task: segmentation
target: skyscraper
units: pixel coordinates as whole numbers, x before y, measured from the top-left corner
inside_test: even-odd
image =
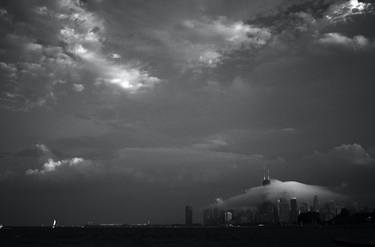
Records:
[[[313,212],[319,212],[319,202],[318,197],[319,196],[315,195],[313,201]]]
[[[233,216],[232,212],[228,211],[224,213],[224,215],[225,223],[227,224],[231,223]]]
[[[289,222],[290,218],[290,208],[287,199],[283,198],[281,198],[277,201],[278,215],[278,220],[280,224],[286,224]]]
[[[185,206],[185,224],[188,225],[192,225],[193,223],[193,211],[192,206]]]
[[[270,179],[269,170],[270,169],[266,168],[264,170],[264,175],[262,183],[263,186],[268,185],[271,183]]]
[[[291,198],[290,203],[290,222],[293,224],[297,223],[298,218],[297,203],[297,199],[295,198]]]

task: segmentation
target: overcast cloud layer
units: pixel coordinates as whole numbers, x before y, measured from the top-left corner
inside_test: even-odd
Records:
[[[2,200],[0,211],[0,224],[49,224],[54,217],[62,224],[84,224],[90,221],[101,223],[143,223],[149,218],[155,223],[182,223],[184,204],[193,204],[196,221],[200,220],[199,210],[214,202],[215,198],[229,198],[261,183],[264,167],[270,167],[271,177],[286,181],[290,180],[319,186],[370,205],[374,204],[375,146],[374,89],[375,53],[375,5],[368,1],[284,1],[280,0],[244,1],[205,0],[201,1],[135,1],[88,0],[22,1],[0,1],[0,193]]]

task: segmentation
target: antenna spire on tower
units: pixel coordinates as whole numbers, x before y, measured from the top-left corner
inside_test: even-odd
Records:
[[[269,185],[271,183],[270,179],[269,170],[268,168],[264,168],[264,175],[262,184],[263,186],[265,185]]]

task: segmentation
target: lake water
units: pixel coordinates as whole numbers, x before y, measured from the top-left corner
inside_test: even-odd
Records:
[[[372,240],[375,240],[375,228],[370,226],[362,227],[334,227],[330,226],[322,227],[252,227],[230,228],[213,228],[199,227],[195,228],[173,227],[100,227],[96,228],[66,227],[58,227],[54,229],[45,227],[22,227],[4,228],[0,230],[0,246],[69,246],[128,246],[132,247],[143,246],[149,246],[192,247],[197,246],[214,247],[229,246],[233,247],[238,246],[315,246],[340,246],[341,243],[334,240],[341,240],[355,242],[368,243]]]

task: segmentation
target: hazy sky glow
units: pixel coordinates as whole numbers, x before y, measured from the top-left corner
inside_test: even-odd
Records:
[[[88,221],[103,223],[143,223],[149,218],[155,223],[182,223],[185,204],[191,204],[196,211],[211,204],[217,198],[229,198],[261,183],[264,166],[271,167],[271,177],[286,181],[299,181],[302,188],[307,184],[323,186],[333,193],[344,194],[364,203],[375,203],[374,187],[375,163],[374,73],[375,69],[375,5],[367,1],[309,1],[257,0],[249,1],[199,0],[142,1],[136,0],[116,1],[106,0],[12,1],[0,2],[0,224],[49,224],[54,217],[62,224],[84,224]]]

